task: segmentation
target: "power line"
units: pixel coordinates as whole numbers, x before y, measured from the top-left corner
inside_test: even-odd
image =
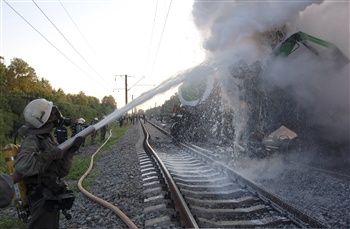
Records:
[[[64,39],[71,47],[82,59],[90,68],[92,70],[103,80],[105,81],[105,80],[91,65],[84,57],[73,45],[61,31],[52,21],[39,6],[34,0],[32,0],[32,1],[40,11],[46,18],[51,24],[60,34]]]
[[[153,62],[151,72],[151,76],[153,73],[154,67],[157,60],[159,51],[163,36],[167,22],[171,7],[172,3],[172,0],[171,0],[169,5],[167,13],[163,27],[159,42],[158,44],[156,53],[155,58]]]
[[[146,69],[147,71],[149,57],[150,55],[150,51],[153,39],[154,32],[155,22],[157,14],[158,4],[158,0],[156,1],[155,12],[153,21],[151,35],[149,43],[147,56],[146,63]]]
[[[73,65],[83,73],[89,76],[91,75],[89,74],[85,71],[78,65],[65,54],[58,48],[47,38],[37,29],[25,18],[14,8],[5,0],[2,0],[21,18],[35,31],[45,40],[55,49],[65,58]],[[98,82],[100,83],[99,80]],[[103,87],[105,88],[104,85]],[[102,87],[102,84],[101,85]]]
[[[71,21],[74,25],[77,30],[83,39],[86,43],[89,48],[94,55],[96,56],[96,53],[92,46],[88,41],[84,35],[81,31],[79,27],[75,22],[68,11],[65,7],[61,1],[62,0],[58,0],[60,4],[66,13],[68,17],[69,17]]]
[[[145,66],[145,73],[147,70],[150,54],[150,51],[153,39],[155,23],[156,18],[157,14],[158,4],[158,0],[156,2],[156,3],[154,16],[153,21],[152,27],[151,34],[149,42],[148,49],[146,57]],[[142,76],[136,83],[131,86],[132,87],[133,87],[147,76]]]
[[[129,88],[129,90],[138,84],[139,82],[145,78],[145,76],[143,76]]]

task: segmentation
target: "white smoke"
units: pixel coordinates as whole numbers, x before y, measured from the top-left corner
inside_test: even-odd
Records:
[[[349,37],[350,23],[350,19],[349,15],[350,7],[349,1],[326,1],[319,5],[314,5],[306,9],[290,24],[291,30],[296,31],[296,32],[300,30],[329,41],[333,43],[349,58],[350,41]]]
[[[304,1],[263,1],[259,2],[255,1],[195,1],[193,10],[194,21],[201,32],[204,40],[203,47],[209,52],[209,56],[221,57],[223,53],[235,53],[239,54],[241,59],[248,56],[255,57],[261,50],[261,45],[256,43],[254,36],[258,33],[261,33],[278,27],[285,24],[290,21],[295,19],[306,7],[314,3],[319,3],[323,1],[309,0]],[[249,52],[237,50],[246,45]],[[232,57],[230,63],[232,63]]]
[[[287,58],[275,59],[264,74],[264,78],[272,82],[282,88],[288,88],[292,90],[299,104],[305,107],[310,114],[312,124],[319,128],[320,134],[323,138],[339,143],[349,142],[350,119],[349,84],[350,77],[349,64],[344,65],[330,53],[321,53],[320,58],[309,51],[305,51],[298,54],[292,54]],[[349,58],[349,2],[325,2],[320,5],[314,5],[301,12],[299,17],[290,25],[292,32],[304,31],[312,35],[333,43]]]
[[[253,63],[258,60],[265,60],[272,51],[270,46],[259,38],[259,34],[279,28],[287,25],[287,36],[300,30],[336,44],[348,57],[349,55],[349,2],[327,2],[311,0],[308,1],[196,1],[193,6],[193,12],[194,20],[203,37],[203,47],[207,50],[206,62],[217,69],[216,74],[221,80],[226,97],[230,99],[233,106],[241,117],[236,117],[236,126],[243,131],[246,111],[239,98],[238,88],[240,84],[239,79],[233,79],[229,71],[242,60],[248,64]],[[327,61],[319,62],[309,56],[301,56],[283,63],[279,59],[272,63],[273,67],[269,69],[270,75],[265,74],[267,80],[271,80],[276,84],[282,87],[292,86],[299,101],[303,101],[303,105],[314,110],[313,115],[318,115],[318,119],[314,119],[316,124],[327,129],[332,128],[338,137],[348,131],[349,125],[349,97],[348,93],[349,85],[348,67],[341,70],[342,72],[336,73]]]

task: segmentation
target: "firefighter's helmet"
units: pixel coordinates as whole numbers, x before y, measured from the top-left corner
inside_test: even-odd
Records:
[[[84,118],[79,118],[78,120],[77,118],[77,123],[80,124],[84,124],[86,122]]]
[[[45,99],[36,99],[32,101],[25,107],[23,114],[24,112],[24,117],[26,122],[33,126],[33,127],[38,128],[42,127],[48,120],[50,116],[52,110],[53,104],[52,102]]]

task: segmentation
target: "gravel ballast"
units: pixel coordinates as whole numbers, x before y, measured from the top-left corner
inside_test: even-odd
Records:
[[[142,137],[139,126],[135,124],[130,126],[127,132],[108,150],[102,153],[101,157],[95,164],[94,169],[97,173],[95,180],[89,191],[95,195],[113,204],[119,208],[140,228],[143,226],[143,199],[141,177],[136,150],[136,144]],[[72,216],[72,220],[61,219],[60,228],[128,228],[112,211],[103,207],[92,201],[80,193],[78,193],[73,207],[71,211]]]
[[[243,176],[252,180],[261,186],[285,200],[308,214],[321,221],[327,226],[333,228],[349,228],[350,224],[350,176],[349,172],[350,162],[348,157],[342,157],[340,154],[323,156],[318,152],[311,153],[305,152],[298,154],[291,152],[286,155],[278,154],[262,159],[255,159],[244,157],[244,155],[238,155],[233,151],[232,147],[219,147],[214,145],[200,144],[204,148],[209,148],[213,157],[232,167],[233,169],[239,171]],[[166,137],[154,128],[150,126],[151,135],[153,134],[154,145],[163,148],[173,148],[167,142]]]

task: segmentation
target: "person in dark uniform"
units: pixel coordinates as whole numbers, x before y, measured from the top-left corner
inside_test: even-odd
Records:
[[[74,129],[74,134],[73,136],[77,134],[83,130],[88,127],[84,118],[80,118],[78,119],[77,120],[74,128],[75,130]],[[83,147],[85,144],[85,140],[84,138],[82,145]]]
[[[30,228],[59,228],[59,217],[61,210],[68,220],[69,216],[66,212],[72,206],[74,199],[73,193],[67,189],[67,187],[62,178],[68,174],[71,166],[74,152],[78,150],[84,139],[83,137],[77,137],[70,148],[64,151],[58,148],[56,143],[53,138],[51,132],[60,122],[62,117],[57,107],[51,102],[44,99],[37,99],[30,102],[25,108],[23,113],[26,123],[20,128],[19,133],[23,138],[21,146],[15,162],[15,172],[12,177],[14,183],[23,180],[27,188],[27,198],[31,217],[28,226]]]
[[[91,135],[91,144],[95,144],[95,141],[97,133],[95,130]],[[96,116],[92,121],[90,125],[93,125],[97,123],[98,122],[98,118]]]
[[[102,143],[105,139],[106,134],[108,127],[109,126],[105,125],[101,127],[100,132],[100,140]]]
[[[60,115],[62,118],[60,122],[56,128],[54,133],[57,141],[60,144],[67,140],[68,136],[68,131],[66,127],[71,125],[71,119],[65,118],[61,115]]]
[[[67,128],[64,126],[60,126],[55,129],[55,136],[58,143],[60,144],[67,140],[68,135]]]

